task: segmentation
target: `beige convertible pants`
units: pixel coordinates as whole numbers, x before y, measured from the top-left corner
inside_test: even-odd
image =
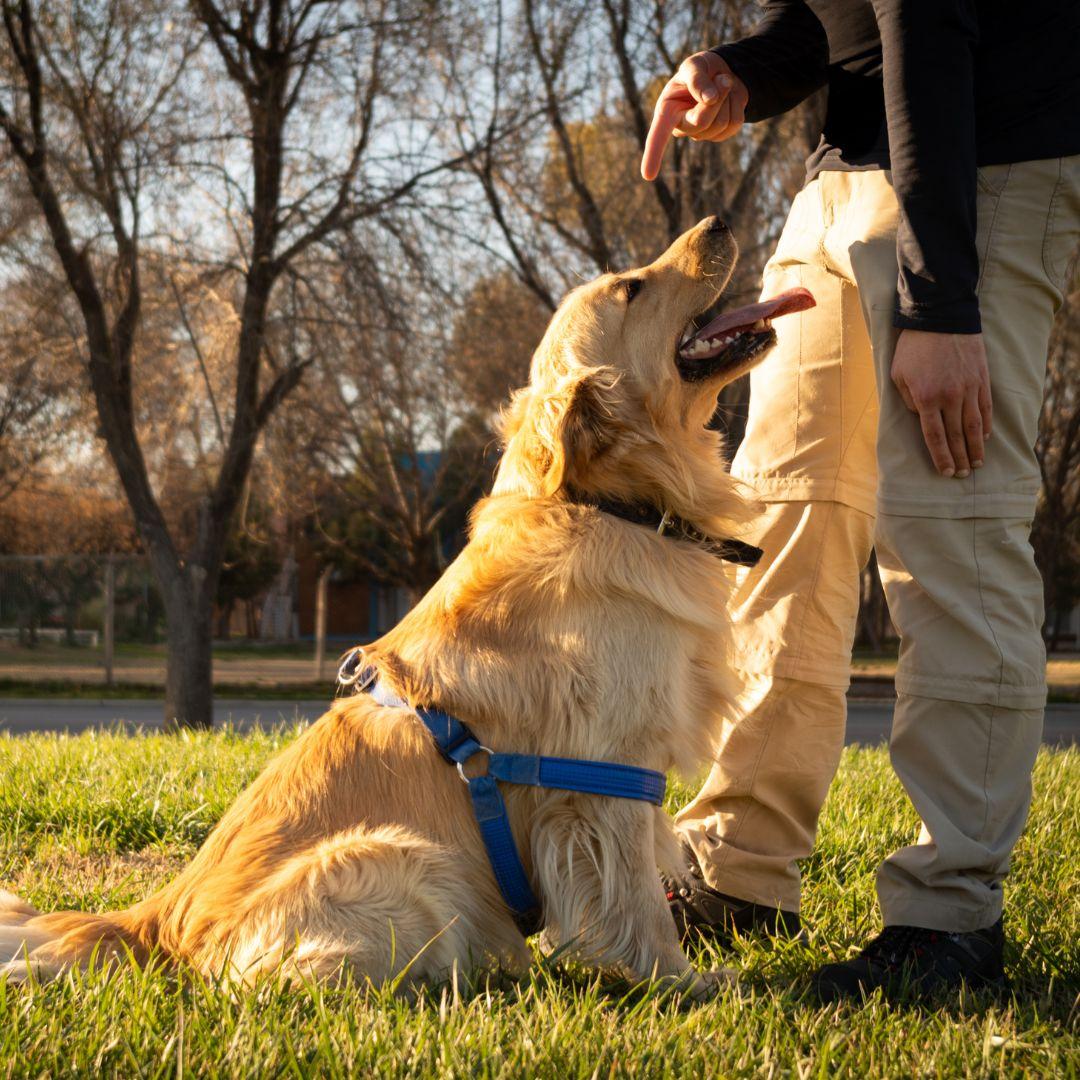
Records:
[[[992,383],[993,429],[984,466],[964,479],[940,477],[931,464],[916,415],[906,409],[890,380],[897,267],[895,248],[897,205],[887,172],[823,172],[798,195],[764,279],[764,296],[798,284],[813,291],[816,308],[777,321],[778,346],[753,374],[749,426],[732,470],[756,489],[765,506],[759,541],[767,554],[755,570],[738,570],[737,620],[745,688],[739,716],[723,732],[713,769],[698,797],[677,819],[713,888],[760,903],[797,911],[801,900],[797,860],[811,853],[820,809],[837,766],[844,738],[851,649],[859,601],[859,573],[875,543],[890,612],[902,638],[890,758],[924,825],[916,841],[885,859],[877,878],[885,924],[912,924],[947,931],[974,930],[994,923],[1002,910],[1001,883],[1030,804],[1030,771],[1040,742],[1045,691],[1042,587],[1028,539],[1040,479],[1034,452],[1048,341],[1068,260],[1080,234],[1080,157],[980,169],[978,202],[979,296]]]

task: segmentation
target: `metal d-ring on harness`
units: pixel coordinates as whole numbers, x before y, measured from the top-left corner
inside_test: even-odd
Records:
[[[408,709],[426,725],[444,759],[455,766],[467,788],[497,884],[520,929],[527,935],[539,929],[542,908],[530,885],[515,844],[499,782],[550,788],[645,801],[661,805],[667,781],[662,772],[639,767],[605,762],[496,752],[481,744],[465,724],[441,710],[423,707],[411,708],[406,701],[378,681],[376,670],[362,667],[363,651],[357,647],[344,659],[338,674],[338,684],[347,691],[370,694],[375,701],[387,707]],[[487,772],[476,776],[466,775],[464,764],[478,753],[487,755]]]

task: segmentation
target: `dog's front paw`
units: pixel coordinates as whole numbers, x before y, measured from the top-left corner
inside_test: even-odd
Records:
[[[684,992],[694,1001],[705,1001],[717,996],[725,987],[734,984],[737,980],[737,974],[733,969],[725,968],[713,970],[692,972],[693,980]]]
[[[696,973],[705,989],[705,996],[710,997],[714,996],[727,986],[737,983],[738,979],[737,972],[731,968],[723,968]]]
[[[656,981],[664,984],[672,992],[692,1001],[706,1001],[716,996],[725,987],[737,981],[736,971],[726,968],[700,972],[690,968],[680,975],[664,977]]]

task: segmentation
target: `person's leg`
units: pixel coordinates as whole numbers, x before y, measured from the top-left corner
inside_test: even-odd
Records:
[[[745,587],[738,627],[744,646],[776,649],[778,655],[743,654],[742,687],[735,715],[725,719],[709,775],[695,800],[677,816],[679,832],[696,856],[707,885],[722,893],[766,907],[800,911],[800,875],[796,861],[809,855],[815,841],[817,819],[843,749],[851,644],[858,607],[859,572],[870,552],[873,517],[845,505],[825,502],[775,502],[765,506],[766,531],[755,541],[771,555],[769,565]]]
[[[697,797],[677,818],[681,835],[691,847],[710,889],[770,908],[796,912],[800,905],[798,861],[812,850],[817,819],[843,747],[851,647],[859,601],[859,572],[870,554],[875,490],[874,439],[877,411],[869,339],[845,250],[834,259],[829,241],[843,216],[861,216],[866,236],[888,229],[879,219],[895,217],[895,202],[874,198],[859,205],[846,174],[824,174],[801,192],[764,280],[764,296],[799,284],[810,289],[818,305],[806,313],[777,320],[778,346],[752,375],[749,429],[731,470],[755,489],[764,506],[756,541],[766,553],[757,569],[740,571],[736,598],[737,662],[746,679],[737,714],[726,722],[711,772]]]
[[[891,753],[894,766],[924,823],[918,842],[888,857],[878,873],[878,892],[885,923],[963,932],[989,927],[1001,917],[1003,879],[1030,802],[1030,774],[1040,741],[1045,697],[1045,654],[1042,639],[1043,589],[1028,538],[1041,476],[1034,453],[1051,325],[1060,302],[1065,263],[1080,237],[1080,158],[997,166],[982,172],[978,211],[982,273],[979,292],[993,399],[993,435],[987,445],[986,465],[963,480],[938,476],[922,444],[918,419],[885,389],[886,351],[878,358],[882,392],[878,555],[890,609],[902,639]]]
[[[1080,237],[1080,158],[996,167],[981,172],[979,200],[980,302],[995,407],[985,466],[964,479],[940,477],[930,464],[917,417],[905,408],[889,378],[895,336],[890,296],[873,303],[871,330],[880,390],[878,556],[891,613],[902,639],[890,757],[923,823],[918,841],[886,858],[878,873],[878,894],[886,929],[857,958],[820,969],[814,980],[819,995],[831,999],[905,981],[923,990],[1002,979],[1002,881],[1029,808],[1031,771],[1040,741],[1045,694],[1045,656],[1041,639],[1042,589],[1028,537],[1040,481],[1034,451],[1048,343],[1067,259]]]

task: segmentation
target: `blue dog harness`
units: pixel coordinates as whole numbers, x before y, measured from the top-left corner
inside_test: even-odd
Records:
[[[541,906],[529,883],[512,834],[506,806],[497,782],[525,785],[645,801],[661,806],[667,782],[663,773],[654,770],[606,762],[495,752],[482,744],[465,724],[439,709],[419,707],[412,711],[408,703],[378,681],[376,671],[361,667],[363,652],[358,647],[347,656],[338,673],[338,684],[354,693],[367,692],[382,706],[409,709],[425,724],[445,761],[455,766],[467,788],[496,882],[521,931],[527,935],[540,929]],[[487,755],[487,772],[481,775],[467,776],[463,764],[478,753]]]

